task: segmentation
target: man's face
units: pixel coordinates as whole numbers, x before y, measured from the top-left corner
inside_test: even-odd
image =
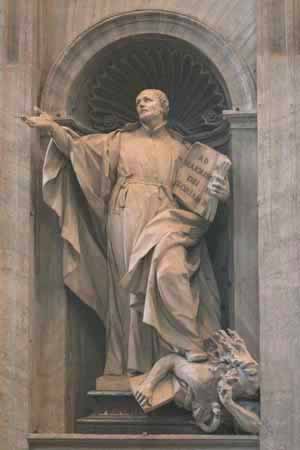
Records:
[[[163,113],[162,108],[159,97],[151,90],[144,90],[137,96],[136,103],[136,107],[139,118],[141,121],[146,122],[154,118],[158,118],[160,115],[163,120]]]

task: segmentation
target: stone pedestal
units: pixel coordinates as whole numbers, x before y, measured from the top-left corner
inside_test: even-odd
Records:
[[[139,405],[130,388],[129,380],[127,376],[103,376],[97,379],[96,384],[97,390],[88,392],[88,396],[93,399],[95,405],[92,413],[85,417],[77,419],[76,424],[76,432],[88,434],[142,434],[192,434],[198,435],[202,432],[196,425],[191,412],[177,406],[173,401],[162,406],[146,414]],[[219,434],[233,433],[234,427],[232,417],[223,409],[223,420],[224,424],[218,429]]]
[[[94,434],[162,434],[199,434],[200,430],[195,424],[192,414],[176,406],[173,402],[158,409],[148,414],[144,413],[131,392],[96,391],[89,392],[89,396],[93,398],[95,402],[95,407],[93,413],[86,417],[77,419],[76,424],[76,429],[77,433]]]

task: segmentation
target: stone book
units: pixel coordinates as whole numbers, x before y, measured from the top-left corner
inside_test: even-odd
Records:
[[[182,167],[180,167],[177,173],[174,189],[174,194],[179,201],[184,207],[208,220],[209,222],[213,221],[216,213],[218,202],[217,198],[209,194],[208,189],[209,184],[214,179],[224,180],[228,174],[229,170],[231,166],[231,162],[228,157],[218,152],[212,148],[202,143],[196,142],[192,146],[190,151]]]
[[[155,410],[160,407],[169,403],[174,399],[176,393],[176,389],[173,375],[168,375],[156,385],[153,391],[152,399],[151,400],[151,404],[147,404],[143,406],[141,406],[145,413],[148,413]],[[129,378],[131,389],[136,399],[137,392],[139,387],[147,377],[148,373],[145,374]]]

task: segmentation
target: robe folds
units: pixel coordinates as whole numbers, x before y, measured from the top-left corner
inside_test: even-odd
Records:
[[[77,137],[66,129],[64,146],[68,147],[69,158],[65,157],[52,138],[47,151],[43,172],[43,194],[46,202],[58,215],[63,243],[63,268],[64,282],[81,300],[95,310],[106,327],[106,374],[118,375],[133,371],[146,372],[161,357],[171,351],[196,351],[201,349],[202,339],[220,328],[220,300],[204,237],[209,222],[199,216],[180,207],[172,192],[176,173],[190,149],[181,137],[164,126],[153,132],[137,124],[108,134],[99,134]]]

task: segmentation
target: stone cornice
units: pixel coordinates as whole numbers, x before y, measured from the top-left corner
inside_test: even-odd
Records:
[[[241,111],[237,109],[233,110],[227,110],[223,111],[223,118],[228,120],[229,124],[230,122],[231,129],[239,128],[248,129],[246,128],[254,129],[252,128],[257,128],[257,115],[256,111]]]

